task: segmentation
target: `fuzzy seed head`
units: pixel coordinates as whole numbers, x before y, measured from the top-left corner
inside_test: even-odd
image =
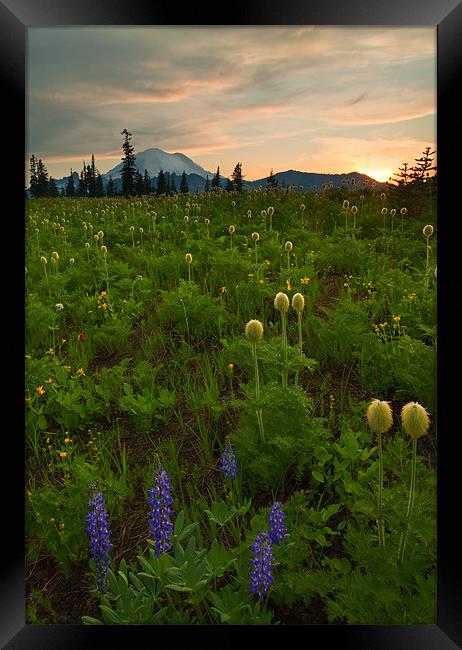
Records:
[[[390,210],[390,214],[393,216],[396,215],[396,209],[394,208]]]
[[[287,241],[284,246],[284,250],[287,252],[291,252],[293,248],[293,245],[291,241]]]
[[[278,292],[275,297],[274,300],[274,307],[279,311],[285,313],[288,311],[290,305],[288,295],[283,292]]]
[[[258,320],[253,319],[246,324],[245,331],[246,336],[250,343],[255,344],[259,343],[263,336],[263,324]]]
[[[101,253],[104,255],[108,254],[107,253],[107,247],[104,245],[102,245],[101,248]]]
[[[274,209],[271,205],[269,208],[268,206],[267,213],[270,217],[271,216],[274,214]]]
[[[368,406],[366,415],[370,428],[376,433],[384,433],[390,429],[393,420],[392,411],[390,407],[389,402],[376,399],[373,399]]]
[[[252,240],[257,241],[260,239],[260,236],[258,232],[253,232],[251,236],[252,238]]]
[[[300,313],[303,311],[305,305],[305,301],[304,296],[300,293],[295,293],[292,298],[292,308],[296,311]]]
[[[386,215],[388,211],[387,208],[383,207],[385,208],[382,208],[381,213],[382,215]]]
[[[88,248],[86,249],[90,248],[90,244],[89,242],[85,242],[85,248]]]
[[[51,256],[53,260],[58,261],[59,259],[59,254],[55,251],[53,251]]]
[[[305,205],[303,204],[300,205],[300,210],[303,212],[305,209]]]
[[[189,222],[189,217],[188,215],[184,215],[184,222],[187,223]]]
[[[433,233],[434,229],[432,225],[429,224],[424,227],[422,231],[425,237],[430,237]]]
[[[71,257],[69,260],[69,264],[73,265],[75,262],[75,258]]]
[[[228,231],[229,229],[229,233],[231,236],[235,233],[235,229],[236,230],[234,225],[230,225]]]
[[[261,209],[261,216],[262,218],[266,218],[267,214],[267,212],[264,208],[262,211]]]
[[[400,213],[401,215],[405,215],[407,213],[407,209],[408,208],[405,207],[401,208]]]
[[[185,261],[189,264],[193,263],[192,262],[192,255],[191,253],[187,253],[185,256]]]
[[[98,234],[97,232],[99,238],[102,239],[104,238],[104,233],[101,229],[99,232],[98,230]]]
[[[209,225],[210,224],[210,220],[208,218],[204,218],[206,219],[204,220],[206,225]]]
[[[354,214],[356,214],[358,210],[357,206],[353,205],[351,208],[351,212]]]
[[[47,263],[47,258],[45,256],[41,256],[40,258],[40,262],[44,267]]]
[[[417,402],[410,402],[403,406],[401,413],[401,418],[404,430],[411,438],[416,439],[426,434],[429,426],[429,416],[425,408]]]
[[[132,226],[134,225],[130,226],[130,232],[132,232],[133,234],[134,230],[134,226]]]
[[[348,200],[344,200],[342,206],[343,204],[343,209],[347,210],[349,207],[349,202]]]

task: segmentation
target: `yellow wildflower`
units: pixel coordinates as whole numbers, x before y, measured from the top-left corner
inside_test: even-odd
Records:
[[[47,350],[46,354],[51,355],[49,356],[53,356],[55,352],[53,347],[52,349],[51,347]]]
[[[233,369],[234,368],[234,364],[231,362],[227,364],[227,368],[229,369]]]
[[[43,388],[43,386],[37,386],[36,389],[35,388],[37,394],[42,395],[46,392]]]
[[[310,278],[306,276],[305,275],[302,279],[301,277],[301,283],[306,285],[310,282]]]
[[[52,381],[52,377],[48,377],[45,381],[45,383],[47,383],[51,384],[53,380]]]
[[[85,373],[83,369],[82,368],[78,368],[77,370],[77,374],[80,376],[85,376]]]
[[[223,286],[219,288],[219,292],[222,294],[223,294],[227,292],[227,290],[225,286]]]
[[[71,370],[71,366],[69,365],[63,365],[63,368],[69,373]]]
[[[290,291],[291,291],[291,288],[290,279],[288,279],[286,280],[287,286],[287,290]]]
[[[68,456],[68,452],[64,451],[60,451],[62,452],[59,452],[59,456],[62,458],[66,458]]]
[[[73,442],[71,438],[67,437],[64,439],[64,443],[66,444],[71,443]]]

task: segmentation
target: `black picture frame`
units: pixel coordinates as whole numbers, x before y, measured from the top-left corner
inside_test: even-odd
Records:
[[[460,256],[461,229],[456,220],[461,204],[457,164],[453,163],[451,154],[460,152],[460,113],[457,82],[461,72],[462,26],[462,4],[457,0],[348,0],[324,0],[315,4],[295,0],[222,6],[222,16],[214,6],[154,6],[152,0],[133,2],[122,0],[0,0],[0,61],[3,95],[4,122],[3,175],[0,179],[0,190],[10,205],[3,213],[4,296],[5,304],[3,316],[7,383],[4,393],[4,418],[12,414],[12,424],[3,428],[3,458],[2,541],[4,545],[0,594],[0,645],[11,650],[22,648],[84,648],[109,644],[111,638],[138,648],[144,642],[173,644],[221,640],[230,646],[240,637],[257,632],[256,640],[293,643],[287,639],[295,632],[291,626],[270,626],[256,630],[219,626],[195,629],[161,626],[154,628],[118,628],[112,626],[36,625],[25,624],[24,561],[24,477],[23,404],[24,367],[20,362],[24,357],[24,305],[21,281],[24,276],[24,200],[26,33],[29,27],[63,25],[176,25],[180,17],[181,25],[342,25],[437,26],[437,132],[439,243],[438,276],[438,535],[438,621],[436,625],[382,626],[305,626],[301,633],[302,643],[314,647],[317,642],[357,650],[451,650],[462,647],[462,582],[458,523],[460,510],[459,487],[460,464],[455,439],[461,434],[450,416],[458,408],[457,381],[447,377],[450,366],[455,363],[458,346],[457,318],[452,318],[452,309],[459,301],[457,260]],[[7,464],[14,469],[5,481]]]

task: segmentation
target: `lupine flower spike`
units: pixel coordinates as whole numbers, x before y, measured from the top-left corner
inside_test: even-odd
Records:
[[[108,515],[105,509],[103,492],[98,492],[97,495],[90,497],[88,504],[92,507],[86,518],[87,526],[86,530],[90,537],[90,548],[91,556],[96,568],[96,572],[97,576],[96,580],[97,588],[100,593],[105,593],[107,589],[107,577],[109,569],[109,553],[112,546],[109,540],[111,534],[107,520]]]
[[[224,450],[221,459],[221,463],[220,470],[224,473],[225,478],[229,478],[234,479],[237,474],[237,468],[235,456],[229,435],[226,438]]]
[[[285,538],[287,529],[284,523],[284,520],[286,516],[282,508],[282,503],[278,501],[275,501],[269,513],[269,517],[268,521],[270,530],[269,531],[269,537],[272,544],[277,544]]]
[[[252,566],[250,574],[250,590],[253,595],[257,595],[260,601],[265,597],[274,580],[272,573],[272,568],[274,559],[268,532],[262,530],[256,537],[252,547],[253,557],[251,562]]]
[[[162,553],[171,549],[171,539],[173,532],[173,524],[171,520],[173,513],[171,506],[173,502],[172,494],[172,490],[168,476],[156,455],[154,462],[154,487],[149,489],[148,503],[150,507],[148,514],[150,527],[149,532],[153,540],[154,552],[157,558]]]

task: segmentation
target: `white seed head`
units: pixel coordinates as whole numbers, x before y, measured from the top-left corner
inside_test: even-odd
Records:
[[[271,205],[269,208],[268,206],[267,213],[270,217],[271,216],[274,214],[274,209]]]
[[[40,258],[40,262],[44,267],[47,263],[47,258],[45,256],[41,256]]]
[[[302,293],[295,293],[292,298],[292,303],[291,301],[292,308],[296,311],[300,313],[303,311],[305,304],[305,299]]]
[[[232,235],[234,234],[236,229],[234,225],[230,225],[228,231],[229,229],[229,234]]]
[[[390,214],[393,216],[397,215],[396,214],[396,208],[395,210],[394,208],[390,210]]]
[[[382,208],[381,213],[382,215],[386,215],[388,211],[387,208],[383,207],[385,208]]]
[[[256,344],[260,342],[263,336],[263,324],[258,320],[251,320],[246,324],[245,331],[246,336],[250,343]]]
[[[284,246],[284,250],[287,252],[291,252],[293,248],[293,245],[291,241],[287,241]]]
[[[85,248],[88,248],[86,249],[90,248],[90,244],[89,242],[85,242]]]
[[[389,402],[376,399],[372,399],[367,409],[366,415],[370,428],[376,433],[384,433],[390,429],[393,420],[392,411]]]
[[[348,200],[344,200],[342,205],[343,207],[343,209],[347,210],[349,207],[349,202]]]
[[[408,404],[404,405],[401,411],[401,418],[404,430],[412,438],[419,438],[427,433],[429,425],[429,416],[425,408],[417,402],[409,402]]]
[[[356,214],[358,210],[357,206],[353,205],[351,208],[351,210],[352,214]]]
[[[189,217],[188,215],[184,215],[184,222],[187,223],[189,222]]]
[[[51,257],[53,259],[56,261],[60,260],[59,259],[59,254],[55,251],[53,251]]]
[[[402,215],[408,214],[407,213],[407,209],[408,208],[405,207],[401,208],[400,213]]]
[[[191,253],[187,253],[185,256],[185,261],[189,264],[193,263],[192,262],[192,255]]]
[[[100,250],[103,255],[106,255],[107,254],[107,250],[108,250],[106,246],[104,245],[102,245]]]
[[[275,297],[274,300],[274,307],[279,311],[285,313],[288,311],[290,305],[288,295],[283,292],[278,292]]]
[[[422,233],[423,231],[424,236],[429,237],[433,234],[434,230],[433,226],[429,224],[424,227]]]
[[[72,265],[75,263],[75,258],[71,257],[69,260],[69,264]]]
[[[258,241],[260,238],[260,236],[258,232],[253,232],[251,236],[254,241]]]

